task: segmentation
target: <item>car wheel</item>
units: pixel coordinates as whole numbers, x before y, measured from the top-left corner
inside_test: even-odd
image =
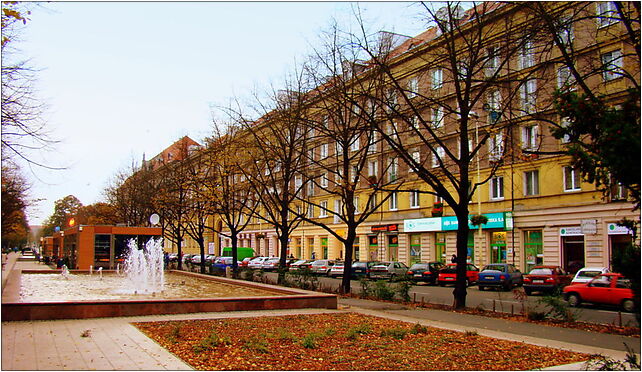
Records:
[[[469,287],[470,285],[470,283],[468,279],[466,279],[465,284],[466,287]]]
[[[622,301],[622,309],[627,312],[633,312],[634,308],[634,301],[631,299],[626,299]]]
[[[509,291],[511,289],[512,285],[511,284],[513,283],[509,282],[508,282],[503,285],[503,290],[505,291]]]
[[[486,290],[485,289],[485,287],[481,286],[479,286],[479,290],[482,291]]]
[[[581,300],[579,296],[580,295],[574,294],[576,293],[572,293],[568,295],[567,299],[569,306],[574,307],[576,307],[580,305],[581,304]]]
[[[396,274],[391,274],[389,280],[391,282],[395,280]]]
[[[526,294],[526,295],[530,296],[532,294],[532,290],[528,289],[524,289],[524,290]]]
[[[437,283],[440,285],[438,286],[444,287],[445,285],[445,283],[441,282]]]

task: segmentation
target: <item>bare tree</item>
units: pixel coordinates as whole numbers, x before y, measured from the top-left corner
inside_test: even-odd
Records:
[[[351,45],[357,45],[367,55],[368,67],[360,81],[379,80],[378,91],[362,89],[370,93],[369,99],[382,108],[379,115],[373,117],[373,125],[386,143],[408,167],[408,180],[422,180],[429,188],[422,192],[441,197],[457,217],[457,282],[453,292],[456,308],[464,307],[466,296],[466,263],[469,228],[470,205],[480,186],[487,182],[515,149],[511,147],[515,123],[534,113],[534,104],[526,100],[534,94],[529,89],[540,71],[531,68],[536,61],[523,58],[522,51],[533,49],[535,35],[528,22],[518,26],[513,18],[519,6],[507,6],[496,3],[480,3],[465,12],[459,3],[447,3],[438,10],[432,8],[433,4],[424,4],[427,19],[435,26],[414,39],[396,41],[394,35],[384,33],[374,39],[366,33],[364,27],[359,35],[350,35]],[[479,170],[483,165],[486,177],[481,178]],[[517,58],[521,61],[519,67],[512,64]]]
[[[156,212],[153,202],[153,197],[156,193],[157,184],[153,173],[147,164],[139,166],[132,162],[131,166],[126,169],[118,171],[112,178],[109,184],[103,192],[106,201],[115,208],[119,221],[129,226],[142,226],[146,225],[150,215]]]

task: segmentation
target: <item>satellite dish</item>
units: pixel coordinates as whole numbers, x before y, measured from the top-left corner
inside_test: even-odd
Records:
[[[159,223],[160,219],[159,215],[155,213],[150,216],[149,221],[152,225],[157,225]]]

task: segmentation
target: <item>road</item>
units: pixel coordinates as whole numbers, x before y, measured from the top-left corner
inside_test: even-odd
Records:
[[[512,291],[506,291],[492,290],[480,291],[476,285],[467,288],[466,306],[474,308],[478,307],[488,310],[510,313],[520,313],[522,308],[544,310],[545,306],[540,303],[542,295],[535,295],[527,296],[523,303],[516,299]],[[634,314],[619,311],[615,308],[601,307],[586,304],[574,310],[577,320],[595,323],[638,326]],[[444,287],[421,284],[412,286],[410,293],[411,298],[416,302],[452,305],[453,301],[453,287]],[[339,288],[341,278],[318,277],[321,285],[334,289]],[[361,288],[359,281],[352,280],[351,285],[352,293],[359,293]],[[276,282],[277,273],[266,273],[267,277]]]

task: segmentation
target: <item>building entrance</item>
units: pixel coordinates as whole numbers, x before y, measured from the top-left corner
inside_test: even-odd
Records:
[[[493,232],[491,235],[491,263],[506,263],[506,232]]]
[[[563,262],[565,271],[574,274],[580,269],[585,266],[584,241],[584,236],[563,236],[562,240]]]

